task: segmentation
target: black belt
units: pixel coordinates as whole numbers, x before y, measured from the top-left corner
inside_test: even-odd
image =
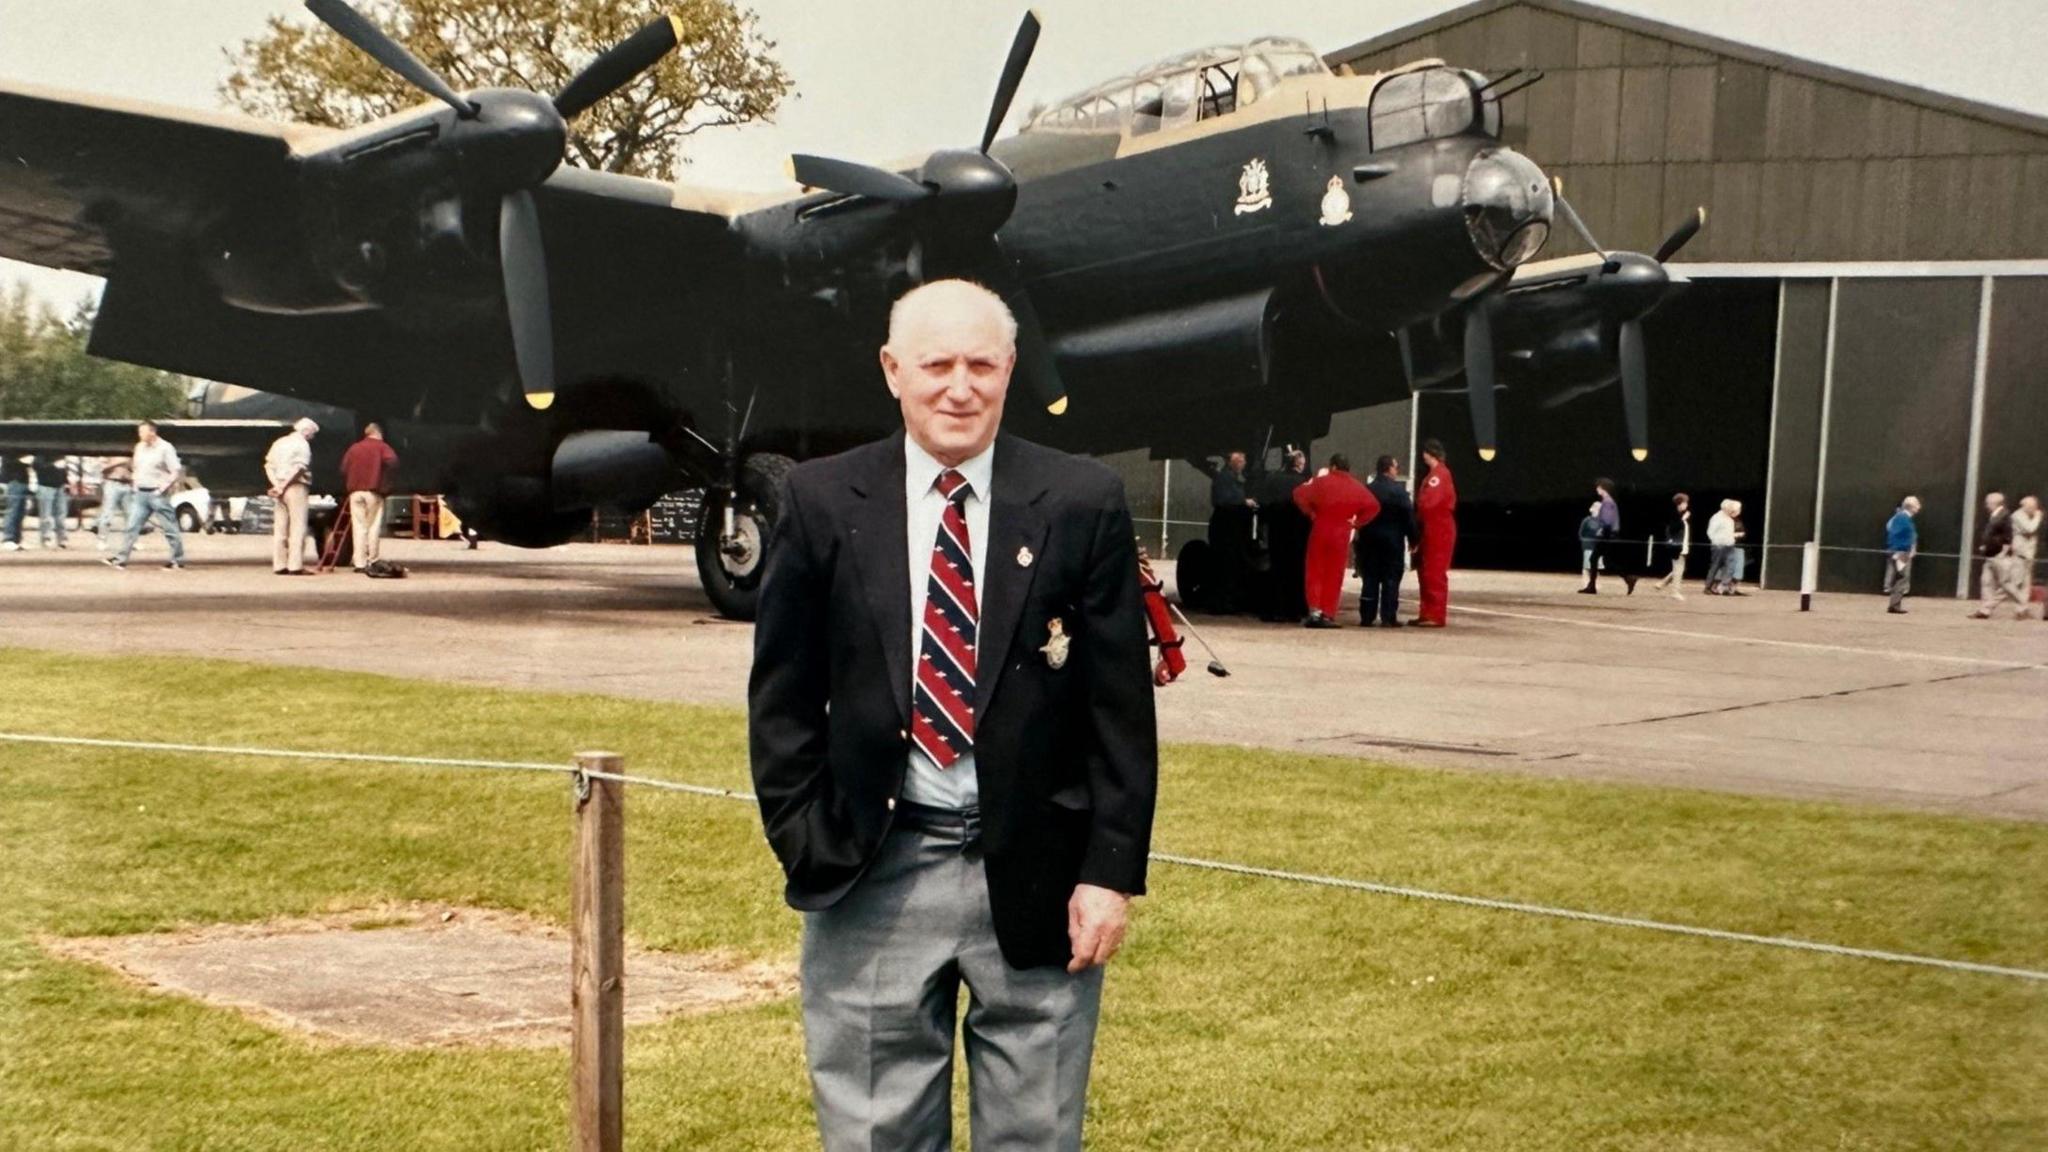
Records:
[[[960,842],[964,844],[978,841],[981,834],[981,816],[978,806],[956,809],[936,807],[905,800],[897,800],[895,808],[895,827],[925,833]]]
[[[151,494],[156,494],[162,490],[159,488],[147,488],[137,487],[133,490],[140,493]]]

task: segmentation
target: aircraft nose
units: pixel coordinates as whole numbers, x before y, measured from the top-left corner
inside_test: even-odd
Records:
[[[1538,165],[1510,148],[1492,148],[1481,152],[1470,162],[1464,179],[1462,200],[1469,232],[1479,256],[1501,271],[1511,270],[1535,254],[1547,238],[1555,201],[1550,187]]]

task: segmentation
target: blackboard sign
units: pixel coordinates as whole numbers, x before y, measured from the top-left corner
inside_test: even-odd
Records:
[[[695,540],[703,503],[703,491],[699,488],[665,495],[649,509],[652,540],[658,543],[693,544]]]

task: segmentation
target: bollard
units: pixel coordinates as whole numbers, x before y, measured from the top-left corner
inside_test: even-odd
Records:
[[[1802,567],[1800,587],[1800,612],[1810,611],[1813,594],[1817,591],[1818,572],[1820,557],[1820,545],[1815,541],[1808,541],[1802,547]]]
[[[594,771],[618,775],[624,761],[615,753],[587,752],[576,755],[573,845],[572,849],[571,1152],[621,1152],[623,1139],[624,873],[624,785],[616,781],[594,779],[585,774]]]

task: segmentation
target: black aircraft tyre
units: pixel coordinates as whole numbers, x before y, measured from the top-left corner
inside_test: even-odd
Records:
[[[695,548],[698,571],[705,591],[719,613],[729,619],[750,621],[755,618],[761,576],[765,567],[767,538],[779,514],[780,487],[796,462],[782,455],[763,453],[748,457],[742,464],[735,501],[735,539],[730,548],[723,547],[725,497],[717,492],[706,493]]]
[[[1181,604],[1191,610],[1201,610],[1211,575],[1211,548],[1204,539],[1193,539],[1183,545],[1178,555],[1175,570],[1175,583]]]

